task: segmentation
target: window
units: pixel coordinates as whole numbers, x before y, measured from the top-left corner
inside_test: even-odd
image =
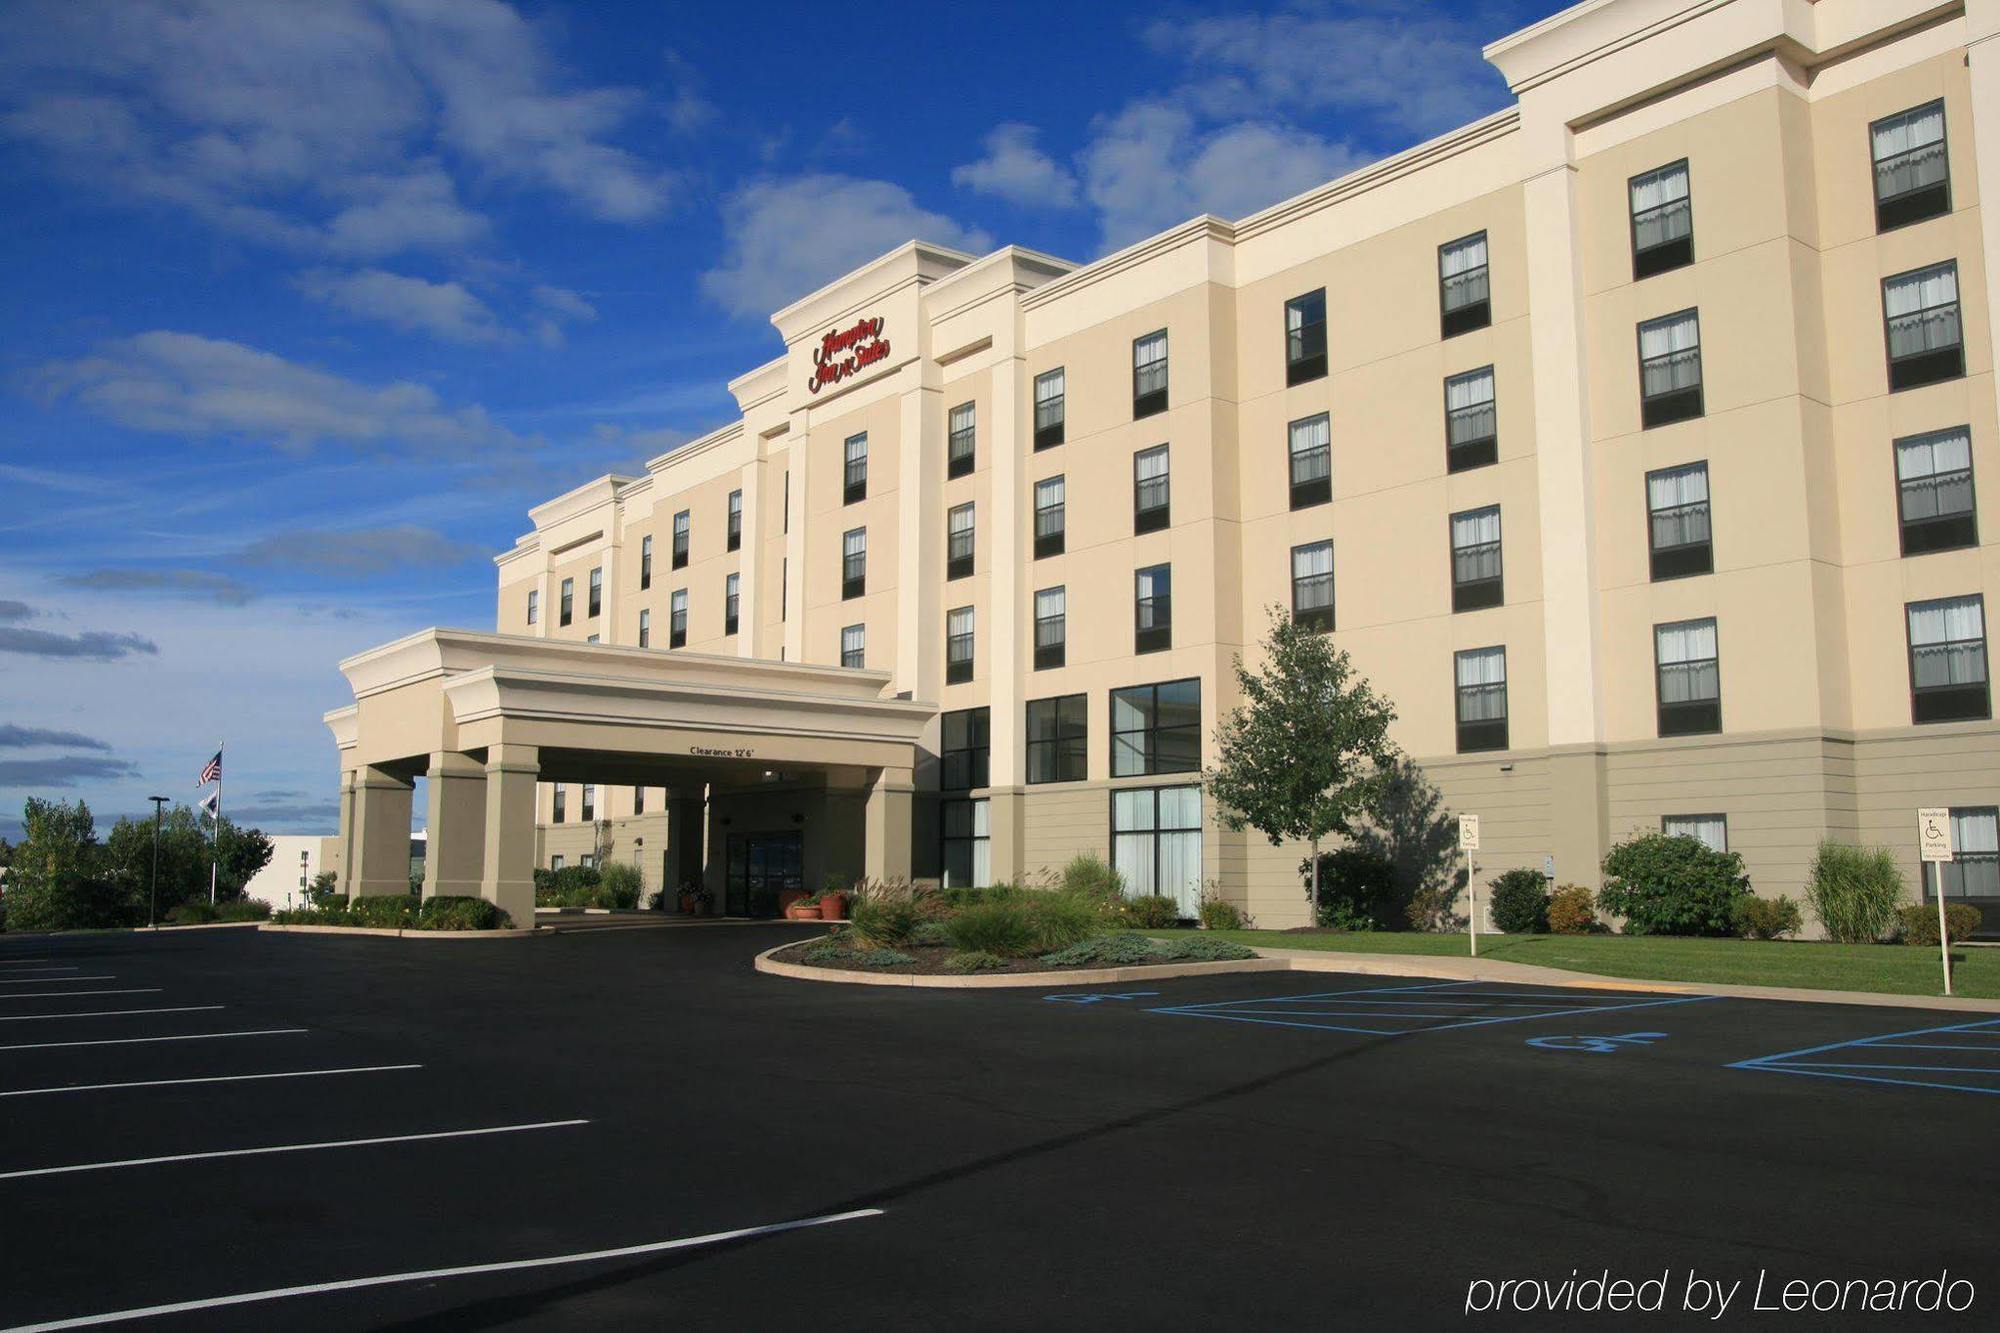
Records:
[[[858,625],[845,626],[841,632],[840,665],[844,668],[865,668],[865,625]]]
[[[1946,213],[1951,208],[1949,170],[1942,100],[1873,122],[1870,128],[1878,231],[1885,231]]]
[[[1172,645],[1171,566],[1166,563],[1139,569],[1135,574],[1135,654],[1169,649]]]
[[[1113,791],[1112,800],[1113,863],[1124,879],[1128,896],[1160,895],[1175,900],[1181,917],[1191,917],[1198,913],[1201,881],[1201,834],[1200,789],[1196,786]]]
[[[984,799],[971,800],[950,800],[942,802],[943,886],[947,888],[984,887],[990,883],[990,820],[989,802]]]
[[[864,499],[867,494],[868,438],[865,432],[846,438],[844,445],[843,503],[852,504]]]
[[[1456,696],[1457,748],[1460,753],[1504,749],[1508,747],[1505,647],[1490,647],[1457,652],[1454,656]]]
[[[633,811],[636,816],[645,813],[645,787],[634,786],[633,791]]]
[[[939,785],[942,790],[955,791],[987,787],[989,782],[990,738],[990,712],[986,707],[944,713],[941,718],[940,771]]]
[[[1693,263],[1693,244],[1688,162],[1684,160],[1634,177],[1629,181],[1634,281]]]
[[[1027,782],[1033,784],[1085,780],[1087,771],[1087,695],[1079,694],[1029,701],[1026,706],[1026,736]]]
[[[789,557],[781,557],[780,595],[780,616],[781,622],[788,620],[789,582]]]
[[[1326,309],[1325,290],[1321,289],[1291,299],[1285,303],[1286,353],[1286,384],[1291,386],[1323,377],[1327,373]]]
[[[1495,463],[1497,459],[1497,421],[1494,369],[1491,365],[1445,379],[1445,400],[1447,435],[1447,471],[1458,472]]]
[[[1065,373],[1063,368],[1058,368],[1037,376],[1034,381],[1034,432],[1033,445],[1036,450],[1062,444],[1065,437],[1066,402],[1065,397]]]
[[[733,551],[740,549],[742,528],[742,490],[734,490],[729,493],[727,507],[726,536],[726,550]]]
[[[1331,494],[1330,481],[1331,459],[1329,414],[1321,414],[1289,423],[1290,507],[1294,510],[1329,502]]]
[[[1896,391],[1964,376],[1964,364],[1955,260],[1884,279],[1883,288],[1890,389]]]
[[[1947,901],[1958,899],[2000,899],[2000,812],[1993,807],[1953,809],[1950,814],[1953,860],[1939,864],[1942,893]],[[1993,929],[1994,913],[2000,910],[2000,903],[1981,904],[1986,914],[1985,930]],[[1936,900],[1927,883],[1925,897],[1931,901]]]
[[[1649,472],[1646,477],[1649,528],[1650,574],[1654,581],[1713,572],[1710,501],[1706,461]]]
[[[1502,605],[1503,592],[1500,507],[1496,505],[1452,515],[1450,519],[1453,583],[1453,612],[1462,612]]]
[[[602,608],[602,570],[600,566],[591,570],[588,577],[588,617],[595,618],[600,616]]]
[[[560,589],[559,626],[568,627],[573,621],[574,579],[563,579]]]
[[[677,589],[672,592],[670,602],[670,617],[669,648],[683,648],[687,641],[688,615],[688,594],[686,589]]]
[[[1135,339],[1133,343],[1133,416],[1137,419],[1166,410],[1168,393],[1167,331],[1163,329]]]
[[[1119,777],[1195,771],[1200,767],[1200,736],[1201,704],[1199,679],[1188,679],[1165,683],[1113,690],[1110,700],[1112,777]]]
[[[689,558],[690,528],[691,518],[690,511],[684,510],[675,514],[673,521],[671,567],[675,569],[683,568],[688,564]]]
[[[527,594],[526,623],[530,625],[538,624],[539,614],[539,589],[530,589]]]
[[[947,612],[946,679],[947,684],[968,682],[973,678],[974,664],[974,612],[972,607],[961,607]]]
[[[725,636],[738,634],[739,628],[740,588],[740,573],[732,572],[725,577],[725,609],[724,632]]]
[[[1726,816],[1722,814],[1685,814],[1662,816],[1661,833],[1669,837],[1681,836],[1693,838],[1715,852],[1726,853],[1728,849]]]
[[[1441,318],[1441,335],[1447,338],[1489,325],[1491,320],[1487,236],[1483,231],[1439,247]]]
[[[590,822],[595,819],[596,803],[596,787],[592,784],[583,784],[581,791],[581,817],[584,822]]]
[[[1066,588],[1060,587],[1036,590],[1034,602],[1035,633],[1034,648],[1034,668],[1038,670],[1062,667],[1066,661]]]
[[[1292,614],[1295,623],[1317,631],[1331,631],[1335,626],[1334,609],[1333,542],[1327,541],[1292,547],[1291,552]]]
[[[1908,556],[1978,544],[1973,487],[1969,428],[1962,426],[1897,440],[1895,446],[1902,555]]]
[[[566,860],[564,856],[559,854],[552,854],[550,858],[550,868],[551,872],[559,871],[564,868],[566,864]]]
[[[789,470],[783,474],[783,484],[781,506],[781,533],[789,534],[789,511],[790,485]]]
[[[975,507],[971,502],[949,509],[947,517],[947,565],[946,576],[948,580],[966,577],[974,573],[975,551]]]
[[[639,614],[638,627],[638,646],[642,648],[650,647],[650,610],[642,609]]]
[[[1662,736],[1720,732],[1719,687],[1716,623],[1713,618],[1663,624],[1655,626],[1658,733]]]
[[[642,537],[640,566],[639,587],[642,591],[650,588],[652,579],[653,538],[649,535]]]
[[[1170,522],[1170,488],[1168,446],[1160,445],[1134,453],[1134,533],[1139,534],[1166,528]]]
[[[867,539],[866,528],[848,530],[843,537],[842,596],[844,600],[859,597],[865,593]]]
[[[1036,482],[1035,500],[1034,556],[1038,559],[1064,554],[1066,533],[1065,478],[1059,475]]]
[[[596,858],[594,854],[587,853],[580,855],[579,862],[580,866],[586,869],[594,868],[596,864]]]
[[[566,822],[566,788],[560,784],[553,786],[552,801],[552,822],[557,823]]]
[[[1642,425],[1647,429],[1704,415],[1698,312],[1688,310],[1639,324],[1638,329]]]
[[[947,478],[955,478],[971,474],[975,465],[976,423],[976,408],[974,403],[966,403],[950,409],[948,427],[948,457]]]
[[[1907,614],[1913,722],[1921,723],[1989,718],[1990,712],[1982,595],[1908,603]]]
[[[585,642],[589,644],[596,644],[600,642],[600,635],[594,632],[586,636]]]

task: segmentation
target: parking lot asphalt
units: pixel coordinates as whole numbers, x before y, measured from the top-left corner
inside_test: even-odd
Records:
[[[798,933],[782,926],[579,932],[546,939],[458,943],[221,931],[0,940],[0,1327],[127,1322],[150,1328],[1058,1327],[1425,1327],[1466,1322],[1483,1280],[1664,1277],[1660,1325],[1706,1320],[1683,1310],[1688,1275],[1744,1282],[1725,1321],[1783,1316],[1748,1308],[1794,1280],[1963,1278],[1977,1297],[1962,1313],[1845,1314],[1858,1322],[1991,1327],[2000,1289],[1995,1239],[2000,1026],[1949,1013],[1672,997],[1650,992],[1267,973],[1053,990],[934,991],[821,985],[754,974],[751,955]],[[1504,1310],[1470,1316],[1506,1325],[1540,1318]]]

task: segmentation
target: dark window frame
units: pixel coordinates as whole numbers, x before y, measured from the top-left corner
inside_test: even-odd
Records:
[[[1291,613],[1294,623],[1319,632],[1330,632],[1336,628],[1335,567],[1333,561],[1333,541],[1329,538],[1292,546],[1289,550],[1291,594]],[[1300,609],[1301,580],[1297,565],[1299,553],[1323,548],[1328,552],[1328,569],[1324,575],[1309,575],[1305,577],[1310,583],[1324,579],[1327,595],[1326,605]]]
[[[1491,303],[1491,241],[1488,229],[1482,229],[1440,244],[1437,248],[1438,301],[1441,339],[1447,339],[1490,326],[1492,322]],[[1449,305],[1451,279],[1444,274],[1443,264],[1446,251],[1469,243],[1475,240],[1484,242],[1487,260],[1476,269],[1467,269],[1453,279],[1476,271],[1483,276],[1487,293],[1476,301],[1470,301],[1456,307]],[[1460,285],[1472,285],[1467,281]]]
[[[1064,444],[1066,435],[1066,366],[1058,366],[1035,375],[1031,382],[1031,419],[1034,423],[1033,449],[1037,451]],[[1043,420],[1043,400],[1040,396],[1041,384],[1054,377],[1060,377],[1063,391],[1052,396],[1046,401],[1052,404],[1051,419],[1045,424]]]
[[[1321,412],[1287,421],[1287,474],[1290,510],[1296,511],[1328,503],[1331,499],[1331,412]],[[1326,443],[1301,452],[1295,446],[1296,429],[1322,421],[1326,423]],[[1299,478],[1301,459],[1323,458],[1325,474],[1303,480]]]
[[[842,626],[840,631],[839,652],[839,662],[843,669],[865,669],[866,644],[865,637],[865,623]],[[858,648],[850,650],[848,637],[851,632],[859,632],[860,644]],[[855,660],[849,661],[851,650]]]
[[[939,802],[940,872],[947,885],[951,877],[954,845],[963,844],[967,880],[977,881],[978,850],[981,843],[988,844],[988,863],[990,875],[991,812],[989,797],[955,797]],[[961,808],[966,812],[968,825],[972,831],[961,835],[952,832],[952,813]],[[988,831],[983,835],[977,831],[977,809],[982,806],[987,807]],[[959,886],[951,883],[949,887],[986,887],[978,884]]]
[[[1501,514],[1502,506],[1497,503],[1448,514],[1448,540],[1452,564],[1452,609],[1454,614],[1504,606],[1504,521]],[[1456,542],[1457,519],[1484,515],[1489,511],[1494,515],[1502,534],[1489,542],[1480,542],[1461,548]],[[1489,547],[1492,551],[1500,571],[1489,577],[1465,581],[1460,580],[1461,553],[1483,552]]]
[[[1144,837],[1152,844],[1145,863],[1155,871],[1156,882],[1149,886],[1126,881],[1128,893],[1144,888],[1158,890],[1157,873],[1163,859],[1162,837],[1194,833],[1199,843],[1206,835],[1205,823],[1207,806],[1202,800],[1201,783],[1173,782],[1157,785],[1133,785],[1111,789],[1106,804],[1106,823],[1110,857],[1114,869],[1118,869],[1120,839]],[[1202,822],[1189,826],[1165,826],[1161,814],[1161,798],[1166,792],[1195,791],[1195,803]],[[1121,830],[1118,825],[1118,796],[1136,794],[1148,797],[1151,808],[1150,825],[1145,828]]]
[[[1651,429],[1705,416],[1705,383],[1704,342],[1698,306],[1639,321],[1635,330],[1642,429]],[[1693,316],[1696,336],[1692,351],[1696,373],[1694,385],[1649,395],[1646,389],[1646,372],[1649,364],[1668,362],[1683,353],[1671,352],[1648,358],[1644,350],[1644,335],[1648,328],[1687,317]]]
[[[566,787],[562,784],[552,784],[552,823],[560,824],[567,822],[567,810]]]
[[[650,647],[650,608],[643,608],[639,611],[637,634],[637,646],[644,648]]]
[[[1066,640],[1067,600],[1066,585],[1053,585],[1046,588],[1036,589],[1032,595],[1031,612],[1034,632],[1033,649],[1033,670],[1057,669],[1066,666]],[[1053,616],[1042,615],[1041,599],[1046,592],[1062,595],[1063,612]],[[1054,633],[1045,633],[1045,626],[1055,626]]]
[[[989,706],[952,710],[940,714],[939,753],[939,790],[958,792],[981,790],[990,786],[991,717]],[[962,744],[953,745],[954,724],[963,730]]]
[[[976,402],[968,401],[947,410],[947,480],[972,474],[976,467],[976,439],[977,425]],[[961,412],[969,414],[969,423],[961,429],[955,422]]]
[[[734,636],[740,631],[740,573],[732,572],[725,577],[725,601],[724,636]]]
[[[685,647],[688,636],[688,591],[684,588],[674,590],[670,595],[669,649],[676,649]]]
[[[1170,352],[1164,349],[1157,363],[1161,382],[1156,389],[1141,390],[1141,375],[1152,369],[1152,362],[1142,369],[1137,360],[1140,344],[1159,339],[1164,347],[1168,347],[1168,329],[1162,328],[1133,339],[1132,396],[1134,421],[1168,410]]]
[[[1647,471],[1643,479],[1647,511],[1647,529],[1650,581],[1658,582],[1713,573],[1713,488],[1708,475],[1707,459],[1702,459]],[[1652,493],[1653,478],[1668,473],[1679,473],[1699,466],[1703,473],[1705,497],[1701,502],[1686,502],[1662,509],[1654,507]],[[1658,543],[1657,521],[1662,515],[1692,511],[1698,507],[1703,512],[1708,534],[1702,541],[1663,546]]]
[[[587,618],[594,619],[601,617],[602,613],[603,597],[602,566],[591,569],[587,585]]]
[[[1892,442],[1891,465],[1895,491],[1900,553],[1904,558],[1979,546],[1976,482],[1970,447],[1970,428],[1968,424],[1895,438]],[[1966,467],[1906,480],[1902,475],[1900,465],[1903,446],[1934,442],[1937,438],[1962,434],[1967,439],[1968,455]],[[1968,503],[1965,509],[1913,521],[1907,517],[1905,500],[1914,485],[1927,485],[1934,495],[1944,485],[1963,478]]]
[[[1132,455],[1133,515],[1134,534],[1138,535],[1163,529],[1171,526],[1171,464],[1170,445],[1163,443],[1138,450]],[[1141,461],[1157,456],[1166,456],[1168,465],[1158,477],[1142,479],[1139,474]],[[1157,503],[1149,506],[1144,502],[1149,485],[1162,496]]]
[[[742,491],[738,489],[729,493],[726,509],[726,551],[733,552],[740,549],[742,528]]]
[[[526,608],[526,624],[531,626],[539,623],[539,589],[528,589]]]
[[[1911,696],[1912,725],[1991,720],[1991,664],[1983,592],[1961,596],[1925,599],[1905,603],[1906,654]],[[1912,615],[1916,608],[1965,600],[1977,601],[1980,610],[1981,636],[1978,640],[1940,640],[1922,646],[1931,649],[1946,649],[1975,642],[1979,645],[1982,675],[1977,684],[1919,686],[1917,682],[1917,652]]]
[[[1509,749],[1510,700],[1508,694],[1510,675],[1505,645],[1489,645],[1484,647],[1454,651],[1453,658],[1454,711],[1457,752],[1463,754]],[[1498,689],[1501,708],[1498,718],[1466,719],[1467,694],[1490,692],[1493,687],[1489,683],[1469,686],[1460,683],[1458,677],[1460,660],[1467,656],[1488,654],[1498,650],[1502,669]]]
[[[868,433],[864,431],[843,438],[843,505],[851,505],[866,499],[868,491],[869,451]],[[858,457],[853,452],[853,446],[858,442],[860,446]]]
[[[1028,785],[1086,781],[1088,777],[1088,695],[1083,692],[1026,701],[1024,710],[1025,780]],[[1045,725],[1053,734],[1039,740],[1036,736],[1038,708],[1046,713]]]
[[[1685,620],[1656,623],[1652,628],[1655,668],[1657,734],[1663,738],[1687,735],[1720,734],[1722,729],[1720,676],[1720,643],[1719,622],[1715,616],[1697,616]],[[1707,659],[1694,659],[1672,664],[1661,661],[1659,630],[1704,623],[1710,625],[1715,635],[1715,656]],[[1713,664],[1715,675],[1715,695],[1669,703],[1665,698],[1666,669],[1670,666],[1685,668],[1698,667],[1704,664]]]
[[[1953,201],[1949,121],[1943,97],[1872,120],[1867,127],[1872,195],[1875,207],[1877,233],[1881,234],[1952,213]],[[1885,122],[1932,109],[1939,109],[1943,131],[1937,143],[1945,164],[1945,177],[1936,185],[1915,188],[1884,198],[1881,193],[1883,159],[1876,157],[1874,140],[1877,127]],[[1909,149],[1893,156],[1904,157],[1922,150]]]
[[[1172,646],[1172,562],[1160,562],[1134,570],[1134,655],[1170,650]],[[1142,579],[1153,578],[1155,589],[1163,582],[1168,590],[1163,593],[1155,591],[1150,597],[1141,594]]]
[[[866,587],[867,545],[866,526],[844,531],[842,538],[842,600],[851,600],[865,595]],[[860,534],[861,541],[859,552],[849,550],[849,538]]]
[[[1930,882],[1931,876],[1923,876],[1922,894],[1926,903],[1935,903],[1938,893],[1942,893],[1947,903],[2000,899],[2000,853],[1984,851],[1968,852],[1959,847],[1957,831],[1954,827],[1954,855],[1951,861],[1939,863],[1935,886]],[[1949,817],[1955,826],[1962,818],[1991,815],[2000,824],[2000,811],[1993,805],[1950,806]],[[2000,922],[1996,917],[2000,910],[2000,901],[1991,906],[1982,908],[1984,920],[1980,934],[1990,937]],[[1968,890],[1967,868],[1979,867],[1977,891]]]
[[[976,547],[976,511],[974,502],[967,502],[947,509],[946,581],[970,577],[975,571]],[[953,520],[960,513],[968,514],[969,521],[962,535],[953,529]]]
[[[947,684],[969,683],[974,678],[976,651],[976,616],[971,606],[948,609],[944,617],[946,633],[945,676]],[[968,624],[973,626],[961,635],[951,629],[953,616],[963,612]]]
[[[1634,282],[1691,265],[1695,261],[1692,207],[1692,177],[1689,159],[1685,157],[1627,178],[1627,195]],[[1686,236],[1641,248],[1639,236],[1641,215],[1631,204],[1631,192],[1642,178],[1656,176],[1670,171],[1679,167],[1687,180],[1687,192],[1678,203],[1687,216]],[[1675,204],[1654,205],[1645,215],[1666,214]]]
[[[1285,303],[1286,383],[1289,387],[1326,377],[1328,366],[1326,289],[1322,287],[1288,299]],[[1301,304],[1317,300],[1319,316],[1316,322],[1304,319],[1305,307]],[[1291,313],[1296,306],[1301,308],[1300,328],[1294,330],[1291,325]]]
[[[1881,281],[1885,361],[1891,393],[1964,378],[1966,373],[1963,292],[1960,286],[1958,261],[1955,257],[1883,277]],[[1950,304],[1957,335],[1953,344],[1897,357],[1892,350],[1893,321],[1919,319],[1946,308],[1942,303],[1893,317],[1887,312],[1890,283],[1946,267],[1951,269],[1955,295]]]
[[[676,513],[673,519],[671,569],[680,569],[686,567],[689,562],[691,535],[691,511],[683,510]]]
[[[574,601],[574,577],[562,579],[560,588],[559,627],[568,627],[573,623]]]
[[[649,534],[642,537],[639,580],[639,590],[644,591],[650,588],[652,580],[653,548],[653,537]]]
[[[1066,477],[1064,473],[1036,480],[1034,494],[1034,559],[1040,559],[1062,555],[1066,549]],[[1062,487],[1063,499],[1054,505],[1044,506],[1041,502],[1041,488],[1051,482],[1059,483]],[[1044,515],[1055,515],[1052,531],[1044,533]]]
[[[1447,473],[1457,473],[1497,463],[1497,372],[1494,365],[1490,364],[1446,376],[1442,382],[1447,451]],[[1484,436],[1458,441],[1453,438],[1453,421],[1473,410],[1468,408],[1454,409],[1450,403],[1453,384],[1483,375],[1488,379],[1492,394],[1484,410],[1492,416],[1492,430]]]
[[[1199,772],[1201,768],[1201,677],[1192,676],[1113,689],[1107,695],[1112,778],[1159,776],[1172,773]],[[1166,726],[1159,725],[1159,692],[1165,688],[1194,685],[1194,722]],[[1120,696],[1131,696],[1144,691],[1151,700],[1144,712],[1147,725],[1122,731],[1117,728],[1117,709]],[[1192,762],[1183,767],[1159,768],[1163,734],[1191,737],[1193,742]],[[1129,772],[1117,771],[1120,758],[1119,737],[1136,736],[1143,738],[1136,746],[1143,766]]]

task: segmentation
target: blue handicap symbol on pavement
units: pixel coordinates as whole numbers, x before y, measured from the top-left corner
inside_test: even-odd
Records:
[[[1613,1053],[1627,1046],[1643,1046],[1669,1035],[1662,1032],[1635,1032],[1613,1036],[1566,1035],[1531,1038],[1525,1043],[1539,1049],[1596,1053]]]
[[[1151,991],[1118,993],[1080,993],[1047,995],[1043,997],[1045,1001],[1084,1004],[1093,1004],[1108,1000],[1126,1000],[1155,997],[1160,993]]]

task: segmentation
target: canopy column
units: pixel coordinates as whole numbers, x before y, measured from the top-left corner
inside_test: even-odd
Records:
[[[665,892],[664,901],[671,903],[682,886],[703,884],[704,875],[705,802],[701,795],[682,796],[677,794],[668,799],[668,843],[666,851],[666,877],[662,887]]]
[[[536,791],[540,770],[538,748],[515,744],[495,744],[488,748],[484,772],[484,799],[483,849],[478,894],[507,913],[517,929],[531,929],[535,926],[533,877],[536,833]]]
[[[409,884],[413,781],[376,765],[358,769],[352,796],[353,819],[349,890],[351,896],[408,894]]]
[[[912,819],[915,788],[909,768],[884,767],[874,770],[867,790],[864,820],[864,875],[871,880],[910,880],[912,868]]]
[[[485,766],[469,754],[436,751],[429,756],[427,804],[427,846],[422,896],[478,896],[481,891],[486,811]]]

